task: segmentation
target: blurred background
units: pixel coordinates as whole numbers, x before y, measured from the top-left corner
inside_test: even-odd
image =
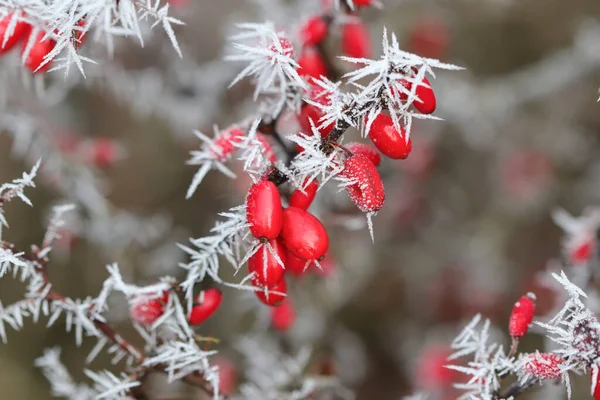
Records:
[[[419,121],[412,130],[413,152],[406,161],[385,161],[381,168],[387,192],[385,207],[374,220],[376,242],[372,245],[363,217],[335,187],[319,192],[314,211],[322,217],[332,239],[327,274],[313,273],[291,282],[291,297],[298,316],[293,328],[283,334],[268,327],[269,311],[238,291],[226,289],[223,308],[198,331],[221,339],[222,361],[233,364],[243,380],[244,350],[239,336],[264,328],[264,337],[295,349],[310,343],[314,359],[329,363],[360,399],[396,399],[422,389],[433,393],[432,399],[456,398],[448,383],[461,378],[442,368],[453,336],[477,312],[491,319],[508,345],[506,326],[513,303],[528,290],[538,295],[538,317],[546,316],[555,306],[553,292],[538,274],[562,257],[561,230],[551,219],[551,211],[560,206],[577,215],[600,200],[600,115],[597,102],[600,77],[600,2],[589,0],[513,0],[387,1],[383,10],[369,9],[360,14],[368,24],[376,55],[384,26],[396,33],[404,49],[462,66],[466,71],[439,74],[432,85],[438,97],[437,115],[445,121]],[[70,200],[79,207],[50,263],[50,278],[65,295],[76,297],[95,296],[107,275],[104,265],[118,261],[125,278],[143,285],[165,275],[184,277],[177,263],[186,258],[175,245],[207,233],[218,213],[243,202],[248,179],[233,180],[211,173],[190,201],[184,198],[195,169],[185,164],[191,150],[200,146],[191,129],[213,134],[213,124],[225,127],[254,112],[249,81],[226,90],[241,65],[223,61],[225,37],[234,31],[234,22],[272,20],[292,30],[320,8],[320,1],[171,0],[175,15],[188,24],[176,30],[185,57],[179,59],[162,31],[153,31],[144,47],[126,40],[119,42],[113,60],[103,59],[99,66],[88,66],[89,78],[46,76],[44,94],[39,94],[39,82],[26,78],[10,79],[15,61],[5,56],[0,67],[5,95],[0,151],[0,182],[11,181],[43,154],[45,171],[34,190],[28,190],[35,208],[14,202],[5,208],[10,227],[3,236],[23,249],[42,240],[50,206]],[[63,359],[75,377],[84,380],[82,366],[95,341],[87,340],[80,350],[60,323],[48,330],[43,323],[28,323],[22,332],[9,332],[7,345],[0,346],[0,391],[5,399],[51,399],[49,385],[32,363],[48,347],[61,346]],[[112,319],[133,342],[139,339],[126,321],[128,306],[116,298]],[[2,304],[8,304],[22,297],[23,286],[7,277],[0,281]],[[541,388],[522,398],[566,398],[561,389]],[[576,378],[576,399],[588,398],[589,377]],[[534,334],[523,342],[521,350],[543,349],[544,341]],[[339,31],[327,42],[332,54],[339,48]],[[108,355],[94,362],[93,369],[110,368]],[[84,51],[95,52],[92,40]],[[156,391],[167,390],[156,380]]]

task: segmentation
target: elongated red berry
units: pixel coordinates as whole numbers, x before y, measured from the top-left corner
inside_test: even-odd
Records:
[[[265,287],[260,287],[260,290],[255,292],[258,299],[265,304],[271,306],[277,306],[282,303],[285,299],[287,294],[287,284],[285,279],[282,279],[278,284],[272,287],[268,288],[267,294],[265,291]]]
[[[535,295],[531,292],[526,295],[521,297],[515,304],[512,311],[509,322],[509,333],[512,337],[519,338],[525,335],[533,319],[535,312]]]
[[[327,232],[322,223],[313,215],[302,209],[295,207],[287,207],[283,213],[283,227],[281,233],[282,238],[287,249],[297,257],[306,260],[317,260],[324,256],[328,248],[329,242]]]
[[[164,308],[168,301],[169,295],[168,291],[163,293],[162,297],[158,298],[151,296],[144,295],[135,297],[131,302],[130,309],[130,314],[133,320],[137,323],[146,326],[152,325],[156,320],[162,316],[164,312]]]
[[[305,185],[304,191],[297,189],[294,190],[290,198],[289,204],[290,206],[300,208],[306,211],[310,206],[315,197],[318,187],[318,183],[316,180],[312,180],[308,185]]]
[[[264,180],[256,183],[251,186],[247,199],[247,219],[250,225],[250,231],[255,238],[263,240],[267,239],[271,240],[277,238],[282,228],[282,215],[283,211],[279,191],[273,182]]]
[[[265,244],[248,260],[248,269],[250,273],[255,273],[251,283],[257,286],[265,286],[270,287],[279,283],[283,278],[285,270],[287,251],[280,239],[275,239],[268,242],[271,249]],[[276,254],[279,260],[272,254]]]
[[[328,25],[324,19],[320,17],[312,17],[303,24],[300,34],[303,44],[307,46],[311,46],[316,45],[320,43],[326,38],[328,31]]]
[[[287,256],[286,271],[296,276],[302,276],[308,269],[311,265],[307,265],[308,261],[300,258],[293,254],[292,252],[288,251]]]
[[[222,294],[217,288],[211,288],[202,292],[196,297],[195,302],[188,319],[191,325],[197,325],[205,321],[215,313],[222,301]]]
[[[430,114],[434,112],[436,108],[436,97],[434,92],[428,80],[425,76],[422,81],[418,85],[415,91],[416,98],[412,104],[417,110],[423,114]],[[408,90],[412,90],[412,83],[406,80],[400,81],[404,87]],[[406,93],[402,92],[400,96],[401,99],[405,100],[409,97]]]
[[[354,21],[344,24],[342,32],[342,53],[346,56],[356,58],[370,58],[372,54],[371,42],[370,41],[368,31],[363,22],[359,21]]]
[[[259,142],[260,142],[265,156],[267,160],[274,164],[277,160],[277,156],[271,144],[265,135],[259,132],[257,132],[256,137]]]
[[[353,4],[356,6],[361,7],[366,7],[371,5],[373,0],[353,0]]]
[[[55,40],[47,37],[44,41],[45,32],[40,31],[34,39],[34,43],[25,61],[25,65],[32,73],[43,73],[50,69],[52,62],[50,61],[41,66],[45,60],[44,57],[52,51],[56,44]]]
[[[281,331],[285,331],[291,328],[295,321],[296,317],[296,312],[292,304],[289,299],[285,299],[279,306],[273,308],[271,312],[271,321],[274,328]]]
[[[594,374],[593,369],[590,374],[590,381],[592,389],[592,393],[594,398],[594,400],[600,400],[600,373],[596,376],[596,380],[594,383]]]
[[[401,126],[399,132],[394,125],[392,118],[386,114],[380,113],[373,122],[368,133],[369,137],[380,152],[392,159],[406,159],[412,150],[412,143],[410,138],[406,139],[406,133]]]
[[[375,166],[370,159],[363,155],[359,154],[355,154],[345,160],[344,169],[342,172],[342,176],[351,181],[356,182],[351,185],[346,186],[346,190],[352,200],[362,212],[375,212],[381,209],[384,203],[385,197],[385,191],[383,183]]]
[[[344,145],[345,147],[354,154],[360,154],[366,156],[376,166],[380,165],[381,160],[381,156],[379,152],[373,147],[367,144],[362,143],[358,142],[352,142]]]
[[[304,49],[298,60],[299,67],[297,72],[301,76],[309,78],[315,78],[320,79],[323,75],[325,78],[328,74],[327,67],[322,57],[318,51],[311,47],[309,47]],[[309,82],[312,81],[308,78]]]
[[[228,160],[230,156],[236,149],[235,145],[241,141],[244,136],[244,132],[240,129],[235,127],[220,132],[219,136],[214,140],[214,146],[210,146],[210,150],[215,158],[220,161],[224,161]]]
[[[559,356],[553,353],[543,353],[537,352],[535,353],[527,354],[522,358],[524,372],[539,379],[556,379],[562,376],[561,368],[563,364],[563,359]]]
[[[11,35],[7,39],[4,43],[5,36],[9,27],[10,22],[13,17],[14,13],[10,13],[0,21],[0,55],[5,53],[11,50],[19,41],[23,40],[27,37],[29,33],[31,28],[29,24],[23,21],[19,21],[17,22]]]
[[[302,106],[301,112],[297,117],[303,133],[308,135],[312,135],[312,133],[310,121],[312,120],[322,137],[326,137],[330,133],[334,126],[334,122],[322,128],[318,128],[320,124],[320,119],[324,114],[320,108],[312,104],[307,103]],[[307,97],[312,102],[326,106],[331,104],[331,100],[326,91],[318,85],[312,85],[308,92]]]

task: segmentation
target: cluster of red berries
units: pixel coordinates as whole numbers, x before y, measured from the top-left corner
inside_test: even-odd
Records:
[[[13,12],[0,20],[0,39],[2,43],[0,46],[0,55],[8,52],[18,44],[22,43],[21,53],[25,52],[27,44],[30,40],[30,35],[37,31],[36,36],[33,40],[33,44],[24,62],[25,67],[35,73],[45,72],[51,67],[51,62],[42,65],[45,60],[45,56],[51,52],[56,45],[56,41],[51,38],[44,38],[47,34],[43,30],[35,31],[30,24],[22,20],[18,20],[15,25],[11,35],[5,41],[4,39],[11,21],[14,16]],[[85,36],[82,32],[75,32],[73,40],[79,45],[83,44]],[[81,28],[86,23],[83,19],[78,24]]]
[[[327,231],[319,219],[307,211],[315,196],[318,186],[316,181],[308,182],[304,190],[297,189],[291,195],[288,207],[284,208],[276,184],[267,180],[261,180],[252,185],[247,196],[246,205],[247,218],[252,236],[261,242],[258,249],[248,260],[248,271],[253,274],[251,282],[257,289],[255,293],[259,300],[269,306],[275,307],[272,315],[274,328],[287,329],[293,323],[295,312],[290,301],[286,299],[287,291],[286,270],[295,275],[302,275],[312,263],[317,263],[325,257],[329,244]]]
[[[139,296],[132,300],[130,308],[130,315],[135,322],[145,326],[149,326],[153,324],[163,315],[169,300],[169,291],[164,291],[160,297],[152,296]],[[196,298],[193,306],[188,318],[189,323],[194,326],[199,325],[213,315],[220,305],[222,300],[222,294],[218,289],[213,288],[201,291]]]

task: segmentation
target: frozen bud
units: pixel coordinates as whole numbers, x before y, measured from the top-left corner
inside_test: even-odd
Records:
[[[535,312],[535,295],[531,292],[526,295],[521,297],[515,304],[510,317],[509,326],[509,332],[512,337],[518,338],[525,335],[533,319]]]

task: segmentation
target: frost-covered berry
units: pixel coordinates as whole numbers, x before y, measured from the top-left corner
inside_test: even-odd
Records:
[[[279,191],[273,182],[263,180],[252,185],[249,191],[246,204],[247,209],[247,219],[250,226],[250,231],[255,238],[263,240],[267,239],[270,240],[276,239],[282,228],[282,215],[283,211]]]
[[[288,251],[287,256],[286,271],[296,276],[302,276],[307,270],[309,266],[309,262],[296,256],[293,252]]]
[[[270,287],[279,283],[284,275],[287,255],[287,251],[283,245],[280,239],[276,239],[268,241],[268,246],[265,244],[254,254],[248,259],[248,269],[250,273],[255,273],[251,281],[257,286],[265,286]]]
[[[512,311],[509,322],[509,333],[512,337],[519,338],[526,334],[535,314],[535,295],[531,292],[526,295],[521,297],[515,304]]]
[[[305,186],[304,190],[296,189],[292,192],[289,203],[290,206],[300,208],[306,211],[310,206],[316,195],[318,187],[318,183],[316,179],[310,181],[307,185],[303,185]]]
[[[327,67],[321,55],[314,47],[308,47],[303,50],[298,60],[299,67],[297,72],[301,76],[309,78],[315,78],[320,79],[322,75],[323,77],[328,75]],[[312,80],[308,79],[309,83]]]
[[[237,386],[238,378],[238,373],[235,364],[231,360],[220,355],[220,354],[213,358],[212,359],[211,365],[218,367],[219,371],[219,392],[223,395],[228,395],[232,394]]]
[[[285,331],[291,328],[295,321],[296,317],[296,312],[292,304],[289,299],[285,299],[279,306],[273,308],[271,312],[271,322],[274,328],[281,331]]]
[[[153,296],[145,295],[138,296],[132,299],[130,307],[130,313],[132,320],[141,325],[148,326],[152,325],[156,320],[162,316],[164,312],[164,308],[168,301],[169,296],[169,292],[164,292],[162,296],[158,298]]]
[[[288,57],[293,57],[294,55],[294,51],[292,43],[287,39],[285,38],[279,38],[279,43],[281,47],[281,52],[274,43],[271,45],[269,49],[274,52],[276,52],[284,55]]]
[[[363,143],[357,142],[353,142],[343,145],[350,151],[354,154],[359,154],[363,155],[368,158],[376,166],[380,165],[381,160],[381,156],[379,152],[373,147],[369,145]]]
[[[346,56],[356,58],[370,58],[372,54],[371,42],[370,41],[368,31],[366,27],[362,21],[352,21],[344,24],[342,32],[342,53]]]
[[[41,66],[45,60],[44,57],[52,51],[56,45],[56,41],[50,38],[44,40],[45,32],[40,31],[34,39],[34,43],[25,61],[24,65],[33,73],[39,73],[46,72],[51,66],[51,61]],[[22,49],[25,50],[26,46]]]
[[[430,114],[435,111],[437,104],[436,96],[427,78],[423,76],[423,80],[417,85],[415,92],[416,97],[412,104],[421,114]],[[401,83],[406,89],[407,91],[411,91],[413,83],[403,79]],[[401,100],[407,100],[409,95],[403,91],[400,95]]]
[[[321,17],[315,16],[308,19],[302,27],[300,34],[302,42],[305,46],[311,46],[316,45],[322,42],[326,37],[328,33],[328,25],[326,21]]]
[[[211,146],[210,150],[214,157],[216,159],[222,162],[227,161],[236,148],[235,144],[239,143],[244,136],[244,132],[240,129],[234,127],[221,132],[214,142],[214,146]]]
[[[12,35],[9,36],[5,43],[4,39],[11,20],[13,17],[14,13],[11,13],[6,16],[0,20],[0,55],[5,53],[9,51],[19,42],[23,40],[27,37],[29,33],[31,28],[29,24],[23,21],[18,21],[15,26]]]
[[[362,212],[375,212],[381,209],[385,200],[385,191],[383,183],[375,166],[370,159],[363,155],[359,154],[355,154],[345,160],[344,169],[341,174],[347,181],[352,183],[345,187],[351,199]]]
[[[521,361],[522,363],[523,372],[539,379],[556,379],[561,377],[562,373],[561,368],[563,364],[563,359],[559,356],[553,353],[543,353],[537,352],[525,355],[524,355]]]
[[[386,114],[380,113],[374,120],[371,125],[368,134],[369,137],[380,152],[390,158],[395,159],[406,159],[412,150],[412,143],[410,139],[406,137],[406,133],[401,126],[399,132],[394,125],[392,118]]]
[[[285,278],[276,285],[265,290],[266,287],[259,287],[260,290],[255,292],[258,299],[265,304],[269,306],[277,306],[282,303],[285,299],[287,294],[287,284]]]
[[[324,127],[319,128],[320,120],[324,115],[322,110],[318,106],[308,103],[303,105],[300,113],[297,117],[303,133],[308,135],[312,135],[311,120],[323,138],[325,137],[330,133],[334,126],[334,122]],[[329,93],[319,86],[312,85],[307,94],[307,98],[313,102],[318,104],[325,105],[331,105],[331,100],[329,96]]]
[[[207,320],[218,308],[222,300],[222,293],[216,287],[202,291],[196,298],[188,319],[191,325],[197,325]]]
[[[306,260],[317,260],[324,256],[328,248],[329,242],[327,232],[321,221],[311,214],[306,211],[296,207],[287,207],[283,213],[283,227],[281,233],[282,238],[287,249],[297,257]]]
[[[257,139],[261,144],[264,154],[268,160],[272,163],[275,163],[277,160],[277,156],[271,144],[265,135],[259,132],[257,132],[256,137]]]

